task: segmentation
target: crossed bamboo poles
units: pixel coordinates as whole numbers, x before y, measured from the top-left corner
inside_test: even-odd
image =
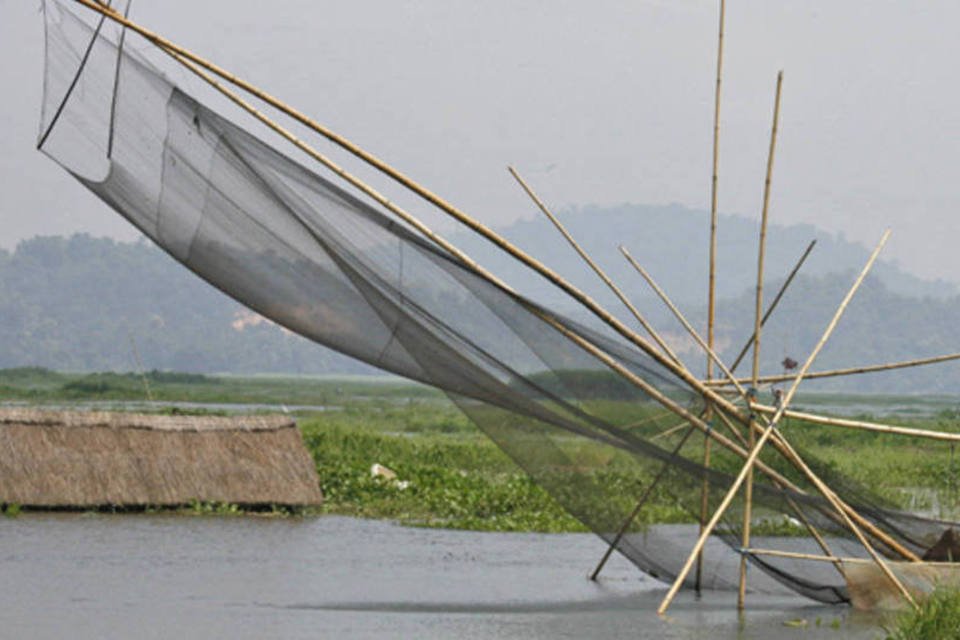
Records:
[[[746,449],[717,432],[699,416],[694,415],[635,374],[595,344],[532,307],[528,308],[581,348],[705,434],[706,442],[716,442],[745,460],[744,466],[723,504],[724,509],[755,466],[779,486],[802,495],[802,490],[758,459],[761,448],[767,440],[811,482],[836,512],[832,517],[840,519],[862,543],[873,559],[907,599],[912,602],[910,595],[871,545],[861,528],[903,558],[918,561],[917,556],[845,503],[810,469],[776,429],[776,424],[787,412],[789,403],[820,349],[826,341],[886,239],[887,233],[845,299],[818,345],[796,377],[784,402],[772,410],[772,419],[764,417],[772,409],[749,401],[747,414],[698,378],[666,351],[659,350],[562,277],[462,211],[374,156],[273,97],[215,65],[129,20],[115,11],[92,0],[74,0],[82,5],[141,35],[283,137],[418,230],[484,278],[507,291],[511,289],[413,216],[306,144],[213,77],[217,76],[291,117],[359,158],[442,210],[560,288],[622,336],[704,397],[708,408],[716,408],[740,441],[744,440],[733,422],[746,428],[750,438],[760,434],[753,448]],[[721,508],[704,527],[694,551],[661,607],[661,612],[666,609],[722,514]],[[708,346],[709,362],[719,361]],[[756,342],[760,331],[755,329]],[[716,238],[712,229],[711,242]]]

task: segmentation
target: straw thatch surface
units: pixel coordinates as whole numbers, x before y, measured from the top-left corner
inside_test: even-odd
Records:
[[[194,500],[252,505],[263,504],[296,505],[319,504],[322,499],[314,464],[292,419],[282,416],[196,417],[94,412],[41,411],[29,409],[0,409],[0,502],[42,507],[64,507],[182,505]]]

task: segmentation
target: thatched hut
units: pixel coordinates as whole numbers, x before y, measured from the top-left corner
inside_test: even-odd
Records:
[[[298,506],[316,504],[322,501],[316,469],[292,418],[262,415],[229,417],[127,414],[108,412],[72,412],[9,408],[0,410],[0,502],[45,508],[121,506],[127,507],[184,505],[194,501],[234,503],[244,505],[281,505]]]

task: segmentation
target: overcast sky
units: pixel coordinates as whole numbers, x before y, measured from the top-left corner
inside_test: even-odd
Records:
[[[412,0],[336,2],[289,0],[266,4],[259,0],[136,0],[133,17],[284,98],[412,175],[488,223],[499,224],[535,213],[504,170],[514,163],[551,205],[678,202],[691,207],[708,209],[717,3],[710,0],[563,1],[559,0]],[[960,93],[958,89],[960,4],[955,1],[912,3],[876,0],[729,0],[722,116],[720,210],[758,217],[776,71],[785,69],[782,127],[774,179],[772,218],[782,223],[809,222],[872,246],[887,225],[895,231],[886,255],[918,275],[960,281],[960,253],[953,247],[960,228]],[[0,0],[0,247],[10,248],[29,235],[83,231],[132,238],[133,230],[35,149],[42,75],[42,23],[39,0]],[[678,237],[678,251],[704,252],[707,247],[685,247]]]

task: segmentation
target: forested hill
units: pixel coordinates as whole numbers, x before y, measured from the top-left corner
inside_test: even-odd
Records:
[[[134,343],[145,368],[198,372],[346,374],[369,373],[375,370],[294,336],[248,311],[196,277],[148,242],[125,243],[79,235],[68,238],[44,237],[22,242],[13,253],[0,251],[0,367],[39,366],[62,370],[135,370]],[[817,368],[847,366],[960,351],[960,296],[914,297],[892,290],[881,270],[881,276],[868,279],[820,359]],[[801,361],[813,345],[854,276],[850,271],[801,276],[790,291],[764,333],[764,371],[775,374],[785,354]],[[955,393],[960,387],[960,365],[950,364],[904,374],[876,374],[835,388],[868,391],[911,391]],[[730,358],[748,336],[752,321],[753,293],[743,286],[735,295],[727,295],[718,303],[718,343]],[[631,291],[662,330],[681,343],[681,330],[664,315],[658,304],[640,295],[639,283]],[[683,260],[646,261],[654,273],[666,274]],[[702,308],[689,303],[684,307],[698,326],[703,324]],[[552,259],[573,272],[576,257],[557,254]],[[692,364],[703,360],[697,350],[690,345],[683,355]],[[917,280],[916,290],[926,291],[935,285]],[[772,293],[776,277],[767,284]]]
[[[13,253],[0,252],[0,368],[33,365],[62,370],[135,370],[134,343],[145,368],[196,372],[218,372],[359,373],[373,370],[282,330],[256,316],[185,269],[149,242],[124,243],[77,234],[69,238],[39,237],[20,243]]]

